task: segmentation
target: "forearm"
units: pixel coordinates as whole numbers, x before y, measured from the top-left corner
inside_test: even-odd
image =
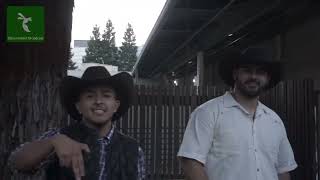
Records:
[[[287,171],[287,173],[283,173],[278,175],[278,179],[281,180],[290,180],[290,175]]]
[[[21,171],[27,171],[31,170],[40,165],[40,164],[43,160],[49,156],[49,155],[53,150],[53,146],[51,142],[51,138],[46,139],[34,141],[26,144],[17,151],[12,154],[11,153],[10,161],[12,162],[10,162],[13,167],[14,168]]]
[[[186,179],[187,180],[208,180],[208,177],[204,167],[201,163],[195,160],[190,159],[186,158],[181,158],[182,168],[184,172]]]

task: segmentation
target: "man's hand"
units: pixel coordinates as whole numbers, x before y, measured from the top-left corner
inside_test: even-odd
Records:
[[[72,167],[75,177],[77,180],[81,180],[81,176],[85,176],[85,171],[83,157],[82,151],[85,151],[89,153],[90,151],[89,147],[85,144],[77,142],[70,138],[65,135],[60,134],[53,137],[52,136],[51,143],[55,152],[57,155],[59,159],[60,166],[68,167]]]

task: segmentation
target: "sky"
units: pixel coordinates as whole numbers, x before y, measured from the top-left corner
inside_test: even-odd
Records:
[[[75,6],[73,12],[72,39],[71,45],[73,48],[73,40],[88,40],[92,34],[93,27],[97,24],[100,28],[100,33],[102,34],[108,19],[112,21],[116,34],[116,45],[120,47],[123,40],[123,36],[126,29],[128,23],[130,23],[132,26],[136,36],[136,42],[138,46],[143,45],[147,39],[166,1],[167,0],[75,0]]]

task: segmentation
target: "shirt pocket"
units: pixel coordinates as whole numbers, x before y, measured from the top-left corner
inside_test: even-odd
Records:
[[[266,147],[264,146],[262,147],[265,154],[267,158],[274,166],[275,167],[277,166],[278,158],[278,150],[274,148],[270,147]]]
[[[240,153],[239,137],[236,133],[235,129],[224,129],[216,134],[213,141],[213,154],[214,154],[218,157],[225,157],[239,155]]]
[[[261,129],[260,140],[261,140],[259,143],[261,147],[260,147],[268,159],[276,166],[278,161],[278,157],[279,149],[281,138],[281,127],[278,122],[274,122],[270,124],[270,128],[269,128]]]

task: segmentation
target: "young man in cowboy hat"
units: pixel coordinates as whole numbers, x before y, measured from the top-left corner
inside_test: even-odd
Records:
[[[121,73],[111,76],[107,70],[101,66],[88,67],[82,77],[78,78],[70,76],[66,77],[62,82],[60,91],[62,104],[73,118],[80,121],[77,123],[60,129],[52,130],[46,133],[40,138],[32,142],[23,145],[11,154],[9,162],[13,168],[23,171],[31,171],[45,166],[47,179],[63,180],[68,179],[113,180],[141,180],[145,178],[145,172],[143,152],[136,141],[122,134],[114,128],[113,122],[120,118],[128,109],[132,101],[134,84],[132,77],[127,73]]]
[[[272,60],[274,59],[262,49],[258,48],[249,48],[241,53],[235,53],[225,61],[221,61],[219,66],[220,74],[225,83],[231,86],[233,90],[209,101],[196,108],[190,117],[178,155],[181,159],[183,169],[188,180],[290,180],[289,171],[294,170],[297,166],[290,143],[289,143],[283,123],[277,114],[259,101],[259,96],[262,92],[275,86],[281,80],[281,64]]]

